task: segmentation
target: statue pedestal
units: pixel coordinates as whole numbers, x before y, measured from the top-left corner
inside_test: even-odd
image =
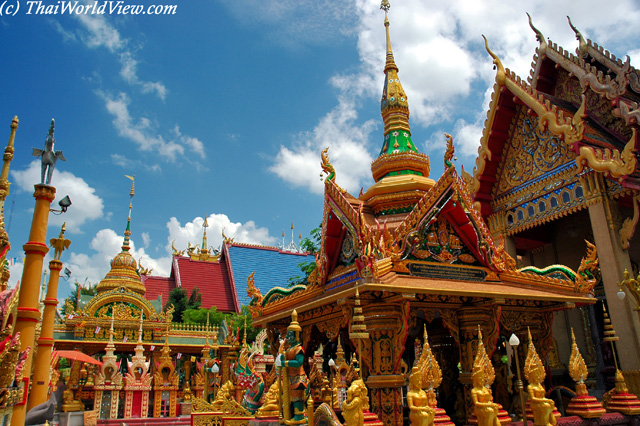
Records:
[[[276,418],[259,418],[253,419],[249,421],[248,426],[279,426],[279,420],[276,416]]]
[[[607,412],[619,412],[626,415],[636,415],[640,414],[640,401],[635,394],[625,393],[614,393],[608,403],[605,407]]]
[[[180,405],[181,409],[180,416],[189,416],[191,415],[192,407],[192,403],[190,402],[184,402],[180,403]]]
[[[444,409],[437,407],[432,407],[435,409],[434,426],[454,426],[454,424],[446,413]]]
[[[84,411],[76,411],[74,412],[63,412],[59,413],[59,422],[60,426],[84,426]]]
[[[600,418],[606,411],[598,400],[595,397],[587,395],[579,395],[572,398],[566,410],[566,415],[576,415],[583,418]]]

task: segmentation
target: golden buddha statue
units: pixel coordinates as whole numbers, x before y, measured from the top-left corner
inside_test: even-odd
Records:
[[[228,401],[234,400],[234,393],[235,387],[231,381],[227,381],[220,389],[217,394],[215,401],[211,404],[216,412],[222,411],[224,403]]]
[[[533,413],[534,421],[534,426],[556,426],[556,419],[554,415],[555,405],[551,399],[545,397],[545,387],[541,384],[545,377],[545,372],[544,367],[534,345],[529,330],[529,346],[524,370],[525,376],[529,383],[527,390],[529,396],[530,406]]]
[[[276,379],[265,395],[263,404],[256,413],[256,418],[266,418],[279,417],[280,408],[279,405],[279,383]]]
[[[410,377],[410,387],[407,396],[407,402],[410,411],[409,416],[412,426],[433,426],[435,415],[435,409],[429,406],[429,397],[425,391],[421,387],[423,376],[418,367],[413,367]]]
[[[473,411],[478,421],[478,426],[500,426],[499,415],[499,405],[493,401],[493,396],[491,390],[487,385],[489,382],[487,375],[494,370],[487,355],[484,348],[481,332],[479,330],[479,344],[473,366],[472,375],[473,387],[471,391],[471,396],[474,407]]]
[[[369,410],[369,405],[368,392],[363,380],[361,378],[353,381],[347,392],[347,398],[342,405],[342,413],[345,420],[346,426],[364,426],[364,412]]]

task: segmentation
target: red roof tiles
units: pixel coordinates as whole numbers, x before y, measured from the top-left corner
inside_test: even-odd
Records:
[[[239,307],[236,301],[235,292],[231,285],[226,264],[222,262],[210,262],[193,260],[187,257],[177,257],[173,257],[171,276],[167,277],[147,276],[142,278],[146,288],[145,299],[152,301],[161,296],[163,305],[167,303],[170,291],[178,286],[182,287],[189,297],[196,286],[202,296],[201,308],[209,308],[215,305],[220,312],[239,312]]]

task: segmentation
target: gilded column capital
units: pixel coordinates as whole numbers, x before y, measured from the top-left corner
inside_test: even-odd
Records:
[[[34,198],[38,199],[43,198],[49,201],[50,203],[54,201],[56,191],[55,187],[43,184],[35,184],[34,187]]]

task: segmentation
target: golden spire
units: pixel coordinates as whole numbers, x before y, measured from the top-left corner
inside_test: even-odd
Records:
[[[130,248],[132,201],[134,194],[134,183],[135,173],[134,176],[124,175],[128,178],[132,180],[128,218],[123,240],[122,251],[113,258],[110,270],[102,281],[98,284],[97,289],[98,293],[124,287],[142,295],[146,294],[146,289],[141,280],[137,262],[129,252]]]
[[[130,201],[128,217],[127,226],[124,235],[125,235],[122,248],[123,251],[128,251],[130,247],[129,244],[131,232],[130,229],[131,220],[132,206],[132,200],[135,194],[134,188],[135,178],[135,172],[133,176],[125,175],[125,177],[129,178],[132,182],[130,193]]]
[[[203,224],[203,238],[201,251],[207,251],[207,236],[206,232],[207,232],[208,223],[206,215],[205,216]]]
[[[395,62],[391,45],[389,26],[388,11],[390,7],[388,0],[382,0],[381,9],[385,11],[385,18],[384,23],[386,35],[386,59],[384,71],[385,77],[381,103],[381,113],[385,126],[384,130],[385,138],[385,142],[381,154],[389,153],[408,152],[418,152],[411,140],[409,121],[409,109],[406,95],[398,77],[398,68]]]

